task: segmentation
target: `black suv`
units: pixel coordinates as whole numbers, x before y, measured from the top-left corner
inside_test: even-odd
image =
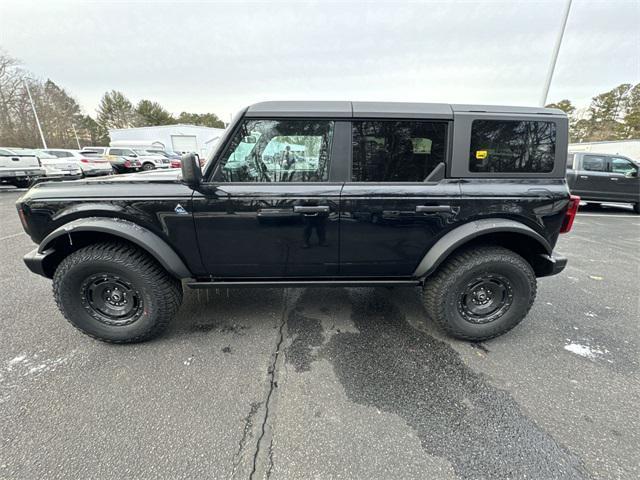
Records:
[[[255,286],[415,286],[422,289],[427,314],[453,336],[476,341],[500,335],[518,324],[528,313],[536,294],[536,277],[557,274],[567,261],[553,252],[559,233],[569,231],[580,199],[570,196],[565,179],[568,122],[564,112],[552,109],[406,103],[339,102],[264,102],[245,108],[232,122],[203,170],[192,155],[183,158],[181,171],[150,172],[62,183],[42,183],[29,190],[16,204],[26,231],[40,247],[25,256],[26,265],[34,272],[52,279],[55,298],[65,317],[76,327],[95,338],[111,342],[143,341],[159,333],[180,307],[183,283],[192,288]]]

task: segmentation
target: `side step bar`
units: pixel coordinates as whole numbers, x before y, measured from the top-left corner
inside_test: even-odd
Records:
[[[272,288],[277,287],[361,287],[388,286],[417,286],[421,284],[420,279],[392,280],[394,279],[376,280],[359,280],[355,279],[353,280],[243,280],[221,281],[202,281],[188,282],[186,285],[193,289],[247,287],[251,288],[264,287]]]

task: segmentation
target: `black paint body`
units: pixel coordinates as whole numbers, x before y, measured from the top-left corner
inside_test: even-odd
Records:
[[[526,225],[554,248],[567,208],[569,195],[565,179],[554,175],[486,178],[462,177],[452,178],[450,164],[444,179],[419,183],[350,183],[350,129],[348,121],[339,121],[332,151],[330,181],[313,183],[206,183],[230,134],[221,140],[222,145],[204,170],[205,182],[193,189],[182,182],[179,171],[149,172],[67,182],[42,183],[28,191],[17,203],[24,215],[25,229],[35,243],[39,243],[51,232],[73,220],[90,217],[107,217],[128,220],[154,233],[178,254],[195,280],[205,281],[243,279],[338,279],[413,278],[420,262],[435,243],[457,227],[481,219],[507,219]],[[310,213],[299,207],[325,207],[324,211]],[[456,162],[449,151],[447,162]],[[453,120],[448,124],[453,132]]]

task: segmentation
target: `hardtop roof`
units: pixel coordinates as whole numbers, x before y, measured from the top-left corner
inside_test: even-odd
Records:
[[[248,107],[245,116],[250,117],[298,117],[302,116],[315,117],[350,118],[358,117],[381,118],[412,118],[453,119],[454,113],[470,113],[475,112],[484,113],[533,115],[556,115],[565,116],[564,112],[558,109],[537,107],[453,104],[435,103],[389,102],[331,101],[268,101],[254,104]]]

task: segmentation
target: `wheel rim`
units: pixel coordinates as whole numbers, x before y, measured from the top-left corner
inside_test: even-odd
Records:
[[[122,276],[105,273],[89,276],[81,285],[81,291],[82,305],[89,314],[98,321],[107,325],[123,326],[134,322],[143,314],[143,305],[142,296],[132,283]]]
[[[513,289],[510,281],[505,276],[490,274],[486,274],[475,278],[466,285],[458,299],[458,311],[466,321],[476,324],[484,324],[492,322],[503,316],[509,309],[513,300]]]

